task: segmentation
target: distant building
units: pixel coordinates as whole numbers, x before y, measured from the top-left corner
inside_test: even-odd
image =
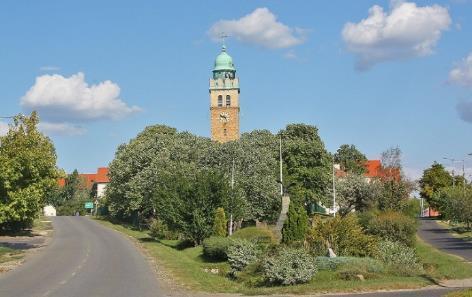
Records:
[[[106,186],[110,182],[108,175],[109,169],[105,167],[98,168],[96,173],[79,173],[79,175],[85,188],[92,191],[94,194],[95,198],[99,199],[103,197],[105,193]],[[59,186],[63,187],[66,183],[66,178],[62,178],[58,180]]]
[[[369,181],[377,178],[380,179],[387,179],[400,180],[401,174],[400,170],[397,168],[383,168],[382,164],[380,160],[367,160],[364,164],[366,171],[364,174],[365,178]],[[348,173],[342,170],[339,164],[334,165],[336,177],[341,178],[347,176]]]
[[[44,216],[56,216],[56,208],[54,206],[50,205],[46,205],[43,209],[43,212]]]

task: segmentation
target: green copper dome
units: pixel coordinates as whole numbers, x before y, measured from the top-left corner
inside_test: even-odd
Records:
[[[221,52],[216,58],[214,66],[213,72],[220,71],[236,71],[235,67],[234,66],[233,61],[231,56],[227,54],[226,49],[227,48],[223,45]]]

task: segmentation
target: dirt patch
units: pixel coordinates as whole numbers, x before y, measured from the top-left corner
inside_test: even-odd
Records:
[[[38,252],[48,245],[53,233],[53,228],[50,220],[40,220],[32,230],[23,231],[20,235],[0,236],[0,247],[10,248],[11,252],[0,255],[0,274],[14,269],[19,266],[30,256]]]

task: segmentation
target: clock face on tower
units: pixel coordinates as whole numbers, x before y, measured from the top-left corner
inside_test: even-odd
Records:
[[[229,122],[230,118],[230,117],[229,113],[225,112],[221,112],[223,113],[220,113],[219,118],[220,122],[226,123]]]

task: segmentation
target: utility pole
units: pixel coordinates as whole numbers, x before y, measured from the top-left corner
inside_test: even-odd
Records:
[[[336,196],[335,179],[335,163],[334,154],[332,157],[332,182],[333,200],[333,217],[336,217]]]
[[[279,153],[280,173],[280,193],[282,197],[283,195],[283,172],[282,155],[282,136],[280,136],[279,143]]]
[[[234,187],[234,179],[235,161],[233,157],[232,163],[231,180],[231,200],[230,205],[231,203],[230,210],[230,219],[228,228],[228,232],[229,236],[231,236],[233,232],[233,213]]]

